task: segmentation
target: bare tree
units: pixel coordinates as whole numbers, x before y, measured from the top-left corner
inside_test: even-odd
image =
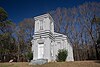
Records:
[[[18,58],[18,61],[22,61],[23,60],[19,60],[21,59],[20,56],[24,57],[25,59],[25,55],[28,54],[26,53],[31,51],[31,43],[32,37],[34,30],[34,20],[31,18],[27,18],[29,19],[25,19],[21,22],[19,24],[16,29],[16,32],[18,44],[18,50],[17,54]]]
[[[70,8],[66,9],[68,8],[59,8],[55,11],[53,11],[52,16],[54,17],[55,21],[55,26],[56,30],[55,31],[62,33],[68,36],[69,39],[73,46],[74,52],[74,56],[75,60],[83,60],[92,59],[96,59],[95,45],[97,40],[97,35],[100,28],[100,26],[97,25],[99,24],[92,24],[92,20],[94,16],[95,15],[99,17],[100,17],[100,12],[99,14],[100,10],[99,7],[100,3],[94,2],[89,2],[87,3],[83,3],[85,4],[76,7]]]

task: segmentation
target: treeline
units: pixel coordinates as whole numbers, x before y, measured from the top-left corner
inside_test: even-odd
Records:
[[[55,22],[55,31],[61,33],[62,33],[68,36],[68,38],[70,41],[73,47],[74,55],[74,59],[77,60],[87,60],[100,59],[100,5],[99,7],[100,3],[94,2],[90,3],[89,1],[89,3],[85,3],[79,6],[70,8],[57,8],[56,10],[52,11],[50,11],[50,13],[52,16]],[[5,61],[9,61],[10,59],[14,59],[16,61],[28,61],[27,54],[31,52],[31,48],[32,44],[31,45],[32,36],[34,32],[34,20],[33,18],[29,18],[25,19],[17,24],[17,26],[15,23],[8,19],[8,15],[6,11],[1,7],[0,8],[0,61],[5,62]]]
[[[17,25],[8,19],[8,15],[6,11],[2,8],[0,6],[0,60],[1,62],[5,62],[10,60],[13,59],[15,61],[27,61],[28,59],[27,54],[31,52],[31,43],[32,37],[34,30],[34,22],[33,18],[29,18],[25,19]]]
[[[53,18],[54,18],[55,24],[55,31],[61,33],[62,33],[68,36],[68,38],[70,41],[73,47],[74,55],[74,59],[77,60],[87,60],[100,59],[100,5],[99,7],[100,3],[99,1],[99,3],[95,2],[88,2],[90,3],[85,3],[79,6],[70,8],[58,8],[54,11],[50,12]],[[98,44],[97,42],[98,40]]]

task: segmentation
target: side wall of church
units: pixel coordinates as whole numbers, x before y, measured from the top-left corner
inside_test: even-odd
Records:
[[[68,41],[67,38],[65,42],[67,45],[66,46],[67,52],[68,50],[68,55],[66,59],[66,61],[74,61],[73,54],[73,49],[71,45]]]
[[[59,48],[60,49],[66,49],[68,51],[68,55],[66,59],[66,61],[74,61],[73,56],[73,50],[70,44],[71,43],[68,43],[67,39],[64,40],[60,39],[56,41],[55,40],[54,52],[55,56],[54,54],[54,60],[56,60],[56,57],[58,53]]]

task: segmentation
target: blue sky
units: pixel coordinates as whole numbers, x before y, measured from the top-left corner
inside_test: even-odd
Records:
[[[100,0],[0,0],[0,7],[3,7],[8,13],[10,21],[11,20],[16,23],[18,23],[24,19],[25,18],[31,18],[36,16],[39,15],[46,13],[49,11],[55,10],[56,8],[61,7],[69,8],[80,5],[86,2],[100,2]]]

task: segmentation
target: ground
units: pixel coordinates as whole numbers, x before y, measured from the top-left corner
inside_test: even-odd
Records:
[[[94,61],[76,61],[74,62],[54,62],[41,65],[29,65],[29,63],[27,62],[20,62],[6,63],[0,63],[0,67],[100,67],[100,62]]]

